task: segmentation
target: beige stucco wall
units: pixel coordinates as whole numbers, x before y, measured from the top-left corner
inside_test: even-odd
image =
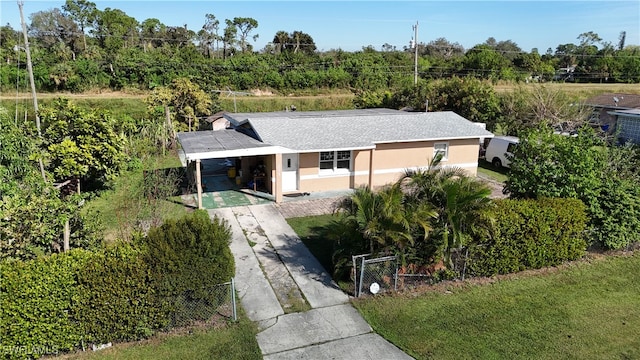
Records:
[[[344,174],[319,174],[319,153],[304,153],[299,155],[299,177],[300,191],[307,192],[347,189],[369,184],[370,179],[369,168],[373,166],[372,187],[378,187],[394,182],[400,178],[406,169],[427,166],[434,154],[434,143],[445,142],[449,144],[448,159],[440,163],[444,166],[459,166],[465,170],[471,175],[476,176],[479,145],[478,139],[464,139],[460,140],[439,141],[378,144],[375,150],[353,150],[352,155],[351,172]],[[371,156],[373,152],[373,163],[371,163]]]

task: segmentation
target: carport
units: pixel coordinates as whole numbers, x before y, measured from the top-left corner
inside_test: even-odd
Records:
[[[281,176],[282,170],[282,154],[291,152],[291,150],[278,146],[273,146],[260,141],[247,134],[247,129],[227,129],[218,131],[202,131],[178,133],[177,137],[180,144],[179,156],[183,166],[185,166],[188,174],[194,176],[197,193],[197,202],[198,208],[202,208],[203,183],[202,178],[202,161],[217,159],[221,161],[231,160],[229,177],[238,177],[240,182],[244,182],[253,177],[254,184],[258,177],[278,203],[282,200],[282,194],[281,185],[275,180]],[[250,173],[252,169],[261,163],[264,172],[255,177]]]

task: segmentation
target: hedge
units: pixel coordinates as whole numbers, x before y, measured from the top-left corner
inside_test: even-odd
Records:
[[[85,340],[95,343],[104,343],[114,341],[136,340],[150,336],[155,330],[164,326],[160,300],[155,296],[156,290],[152,285],[149,276],[149,267],[144,261],[140,250],[129,244],[123,243],[93,255],[77,278],[78,297],[73,310],[73,315],[77,320],[85,336]]]
[[[472,274],[479,276],[488,276],[557,265],[563,262],[577,259],[584,255],[587,247],[586,234],[588,219],[585,205],[578,199],[556,199],[518,200],[507,199],[496,201],[496,206],[489,210],[494,221],[488,236],[469,248],[469,269]]]
[[[217,305],[210,290],[212,286],[229,281],[234,271],[233,257],[228,246],[231,235],[229,227],[217,218],[212,222],[205,211],[197,211],[183,219],[168,222],[158,228],[150,229],[149,236],[130,243],[119,243],[96,252],[77,250],[27,261],[0,261],[0,355],[10,359],[37,358],[44,355],[72,350],[88,344],[135,340],[148,337],[158,330],[168,328],[178,318],[185,317],[182,307],[191,305],[184,300],[211,300],[206,304],[213,309]]]
[[[85,250],[73,250],[66,253],[53,255],[24,262],[18,261],[0,262],[0,353],[6,358],[37,358],[44,355],[72,349],[78,345],[83,337],[83,333],[70,314],[78,296],[77,275],[93,255]]]

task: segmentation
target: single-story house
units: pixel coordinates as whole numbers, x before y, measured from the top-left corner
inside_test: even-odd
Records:
[[[616,130],[616,116],[612,112],[623,110],[640,109],[640,95],[619,93],[605,93],[589,98],[584,103],[594,109],[590,118],[590,123],[594,126],[600,127],[603,130],[612,133]]]
[[[480,139],[494,136],[490,132],[453,112],[439,112],[413,113],[388,109],[366,109],[328,111],[251,113],[228,113],[224,115],[233,127],[225,130],[178,133],[178,140],[181,145],[181,159],[184,165],[193,167],[198,193],[198,203],[201,208],[201,161],[208,159],[233,159],[239,184],[260,184],[277,202],[281,202],[285,193],[305,193],[356,188],[365,185],[375,188],[396,181],[406,170],[425,167],[437,153],[443,152],[442,166],[453,166],[462,168],[474,176],[477,170]]]

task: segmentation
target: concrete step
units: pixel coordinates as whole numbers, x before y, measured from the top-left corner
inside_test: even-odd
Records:
[[[318,344],[349,337],[370,333],[372,329],[350,304],[339,305],[311,310],[307,312],[289,314],[278,317],[277,322],[272,326],[264,330],[257,335],[257,340],[263,355],[267,355]]]

